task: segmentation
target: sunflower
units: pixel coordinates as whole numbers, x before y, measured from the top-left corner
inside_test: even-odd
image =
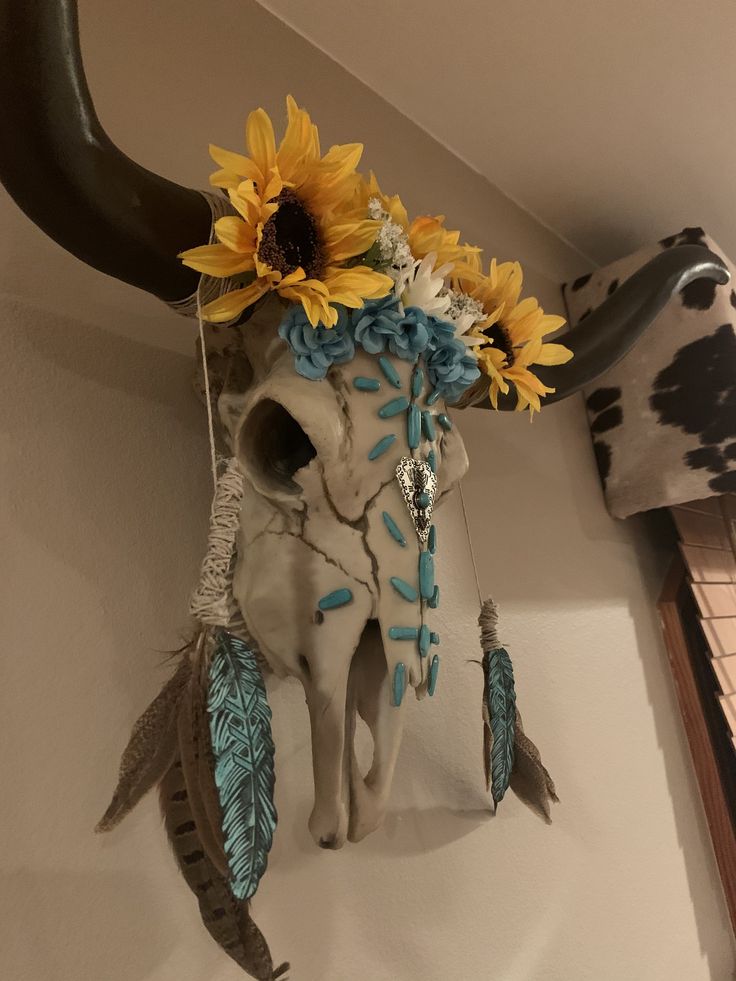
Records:
[[[447,230],[444,226],[445,215],[436,216],[418,216],[409,226],[407,230],[410,248],[415,258],[422,259],[431,252],[437,255],[436,264],[441,266],[449,263],[460,268],[466,263],[473,262],[475,257],[480,255],[480,249],[467,243],[459,245],[460,232]]]
[[[480,341],[475,351],[480,367],[490,379],[489,397],[493,406],[497,408],[499,391],[506,395],[512,383],[517,393],[517,411],[529,408],[532,413],[541,409],[540,398],[555,391],[539,381],[531,369],[535,365],[557,365],[567,363],[574,354],[563,345],[543,341],[544,337],[558,330],[566,322],[562,317],[546,314],[534,297],[519,300],[524,276],[518,262],[498,264],[492,259],[487,277],[482,274],[479,263],[472,258],[453,280],[453,287],[477,300],[483,308],[486,318],[475,325],[470,333]]]
[[[393,288],[392,279],[358,261],[376,239],[381,224],[368,218],[366,209],[355,209],[356,195],[361,179],[355,170],[363,149],[359,143],[333,147],[322,157],[317,129],[289,95],[287,99],[288,125],[277,150],[271,118],[260,108],[249,115],[246,126],[246,141],[250,157],[210,146],[211,155],[221,168],[209,178],[214,186],[225,188],[238,215],[221,218],[215,224],[216,243],[181,252],[180,259],[194,270],[214,276],[239,278],[248,285],[231,291],[202,308],[202,317],[213,322],[230,321],[272,289],[284,299],[301,303],[311,325],[334,326],[339,316],[334,304],[360,308],[365,300],[383,296]]]
[[[435,267],[451,264],[454,268],[473,263],[482,250],[469,244],[459,245],[460,232],[447,230],[444,226],[445,216],[420,216],[409,222],[407,212],[398,195],[390,196],[383,193],[373,172],[370,172],[368,181],[363,180],[359,186],[356,198],[358,206],[366,208],[372,199],[377,199],[390,220],[405,231],[412,256],[417,260],[424,259],[429,253],[435,253]]]

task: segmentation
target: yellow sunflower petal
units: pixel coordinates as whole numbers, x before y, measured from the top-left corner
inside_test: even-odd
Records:
[[[365,299],[375,299],[387,295],[393,287],[393,280],[388,276],[378,272],[366,266],[356,266],[346,269],[327,267],[324,276],[324,282],[328,289],[331,302],[339,303],[352,308],[361,307]]]
[[[278,197],[282,190],[284,185],[283,179],[278,171],[275,168],[268,177],[267,180],[268,181],[262,195],[263,202],[269,202]]]
[[[368,219],[360,222],[345,224],[336,224],[329,227],[322,233],[323,243],[328,256],[328,261],[333,265],[362,254],[367,251],[376,240],[381,227],[379,222]]]
[[[535,359],[535,363],[542,365],[547,365],[551,366],[564,364],[571,360],[573,356],[573,352],[561,344],[551,343],[543,343],[541,350]]]
[[[234,252],[242,254],[252,255],[256,247],[256,234],[254,229],[241,218],[233,216],[225,216],[216,221],[214,227],[218,241]]]
[[[541,396],[554,392],[554,388],[551,388],[544,385],[539,378],[526,368],[522,368],[515,365],[514,367],[505,372],[506,377],[516,385],[522,384],[526,388]]]
[[[558,330],[565,325],[566,321],[564,317],[547,314],[543,314],[540,325],[540,336],[545,336]]]
[[[227,170],[223,169],[212,173],[209,178],[209,182],[211,186],[225,189],[236,188],[241,179],[241,176]]]
[[[312,133],[313,127],[308,113],[299,108],[292,96],[288,95],[286,100],[288,120],[287,128],[276,155],[278,169],[284,180],[290,180],[296,174],[297,168],[303,162],[316,159],[315,146]]]
[[[528,404],[532,410],[539,412],[541,410],[541,403],[539,395],[528,386],[520,381],[516,381],[517,399],[516,411],[523,411]]]
[[[202,309],[202,318],[210,322],[219,323],[228,321],[236,317],[268,291],[269,287],[268,283],[258,279],[244,288],[232,291],[206,304]]]
[[[314,280],[305,280],[285,287],[281,285],[277,288],[280,296],[295,302],[301,303],[312,327],[317,327],[321,322],[330,328],[337,322],[337,313],[329,305],[329,299],[323,284]]]
[[[222,278],[253,269],[253,260],[251,256],[234,252],[222,244],[215,244],[202,246],[180,253],[179,257],[185,265],[195,270],[218,278]]]
[[[210,177],[210,183],[214,186],[235,186],[245,179],[257,180],[261,175],[253,161],[244,155],[232,152],[214,145],[210,145],[209,152],[214,161],[219,164],[222,170],[217,172]],[[227,183],[222,182],[227,179]]]
[[[331,180],[339,179],[354,171],[360,161],[364,148],[362,143],[333,145],[321,160],[320,169]]]
[[[249,114],[246,124],[246,142],[253,161],[261,174],[261,180],[258,185],[262,187],[276,164],[276,151],[273,127],[269,115],[260,107]]]

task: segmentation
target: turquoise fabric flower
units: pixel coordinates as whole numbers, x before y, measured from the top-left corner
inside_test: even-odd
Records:
[[[330,366],[349,362],[355,355],[355,345],[350,329],[349,315],[344,307],[335,305],[338,312],[338,321],[334,327],[328,328],[320,323],[316,328],[312,327],[301,304],[290,307],[278,329],[279,336],[286,341],[295,356],[295,369],[300,375],[311,380],[324,379]]]
[[[469,353],[465,344],[453,336],[448,337],[446,330],[434,333],[433,341],[425,356],[428,377],[434,388],[439,390],[446,401],[451,403],[457,401],[466,389],[481,376],[475,357]]]
[[[355,342],[361,345],[366,352],[373,354],[380,354],[385,350],[391,338],[399,337],[402,317],[398,301],[392,293],[382,298],[368,301],[358,310],[353,313],[352,320]]]
[[[434,349],[447,343],[451,340],[455,338],[455,327],[452,323],[445,321],[433,316],[428,317],[430,334],[429,341],[429,347]]]
[[[397,334],[389,336],[388,345],[392,353],[404,360],[415,361],[419,354],[423,353],[430,342],[430,336],[431,332],[430,319],[423,310],[417,307],[407,307],[400,323],[400,330]]]

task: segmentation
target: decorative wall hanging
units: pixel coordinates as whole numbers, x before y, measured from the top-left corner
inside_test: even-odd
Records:
[[[475,404],[534,412],[587,386],[627,352],[674,291],[701,277],[724,283],[728,274],[719,259],[699,245],[684,245],[658,255],[560,343],[548,339],[564,322],[523,296],[519,263],[486,261],[439,217],[409,218],[400,200],[357,171],[361,145],[336,146],[323,153],[309,115],[288,99],[286,134],[277,146],[269,116],[257,109],[247,120],[247,155],[214,148],[216,195],[180,188],[134,164],[114,147],[96,120],[79,58],[75,4],[44,1],[3,13],[18,44],[2,81],[1,101],[24,106],[17,138],[3,143],[0,176],[22,207],[63,245],[99,268],[171,302],[179,312],[199,315],[202,388],[209,414],[215,488],[207,555],[190,605],[197,624],[193,642],[179,654],[171,679],[136,724],[121,762],[118,787],[98,828],[108,831],[157,783],[175,856],[213,938],[246,972],[263,981],[282,976],[250,914],[250,903],[265,869],[275,827],[273,746],[264,672],[298,678],[304,688],[312,724],[315,800],[308,826],[316,843],[327,849],[358,841],[379,826],[387,807],[410,688],[419,698],[440,696],[442,672],[467,655],[444,647],[435,620],[441,601],[441,549],[433,513],[459,485],[468,464],[455,410]],[[511,663],[497,635],[495,607],[481,607],[482,666],[478,686],[490,798],[498,806],[509,786],[547,815],[555,787],[521,725]],[[357,715],[365,719],[375,742],[372,766],[363,774],[352,745]],[[54,91],[54,127],[47,119],[45,91]],[[73,222],[64,203],[72,200],[84,213]],[[37,164],[45,180],[31,184]]]
[[[736,294],[729,283],[705,279],[691,282],[658,317],[638,348],[586,390],[586,405],[597,460],[609,510],[616,518],[659,507],[667,507],[736,490]],[[687,228],[562,287],[571,323],[584,327],[591,312],[654,257],[686,245],[700,245],[723,257],[720,247],[700,228]],[[726,258],[720,260],[732,274],[734,265]]]

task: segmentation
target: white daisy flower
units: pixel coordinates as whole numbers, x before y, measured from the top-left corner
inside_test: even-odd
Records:
[[[414,262],[407,278],[406,284],[401,295],[401,299],[404,307],[414,306],[422,309],[424,313],[446,319],[446,313],[450,306],[451,300],[445,288],[445,277],[449,275],[452,270],[452,264],[447,264],[434,269],[437,258],[436,253],[429,253],[420,261]]]

